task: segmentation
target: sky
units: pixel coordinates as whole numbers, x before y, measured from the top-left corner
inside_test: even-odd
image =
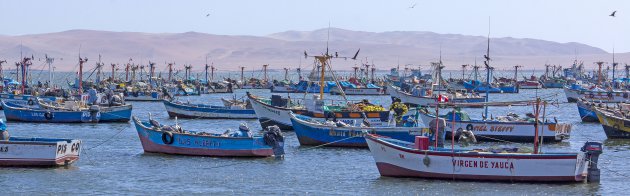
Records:
[[[329,23],[333,27],[359,31],[379,32],[394,31],[430,31],[438,33],[473,35],[488,35],[489,20],[491,37],[508,37],[540,39],[559,42],[578,42],[601,48],[609,52],[630,52],[630,0],[490,0],[436,0],[432,1],[410,0],[395,1],[373,0],[314,0],[310,1],[288,0],[230,0],[224,1],[202,0],[79,0],[0,0],[0,35],[17,35],[47,33],[78,29],[157,33],[178,33],[191,31],[224,35],[249,35],[262,36],[278,32],[293,30],[309,31],[328,27]],[[616,17],[608,16],[616,10]]]

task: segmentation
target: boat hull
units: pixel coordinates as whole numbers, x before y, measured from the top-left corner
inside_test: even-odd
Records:
[[[285,108],[273,106],[262,102],[250,95],[249,98],[251,104],[263,128],[270,126],[277,126],[284,130],[294,130],[290,113],[292,112],[296,114],[304,115],[319,120],[325,120],[329,112],[322,113],[312,112],[306,110]],[[362,112],[335,112],[334,114],[338,120],[342,121],[347,124],[358,126],[362,123],[363,119],[361,115]],[[367,115],[367,119],[372,126],[383,126],[388,123],[389,115],[389,111],[378,111],[376,112],[363,112]]]
[[[11,137],[9,141],[0,141],[0,166],[11,167],[44,167],[67,166],[79,160],[81,140],[54,139],[40,138],[25,138]]]
[[[564,92],[568,102],[576,102],[580,100],[580,99],[585,100],[591,102],[597,102],[618,103],[627,101],[630,97],[630,92],[605,92],[599,91],[577,90],[564,87]]]
[[[451,120],[447,120],[445,130],[447,137],[451,137],[452,130],[459,132],[463,130],[472,130],[478,140],[483,141],[498,141],[505,140],[515,142],[533,142],[535,138],[535,130],[534,123],[524,122],[509,122],[487,121],[480,121],[476,120],[466,121],[459,121],[451,122]],[[569,138],[570,134],[570,130],[556,130],[557,124],[548,123],[542,124],[539,134],[540,133],[539,137],[542,137],[544,142],[558,142]],[[425,125],[427,125],[436,117],[423,112],[419,112],[420,117]]]
[[[381,88],[346,88],[343,90],[346,95],[386,95]],[[337,88],[335,87],[330,90],[330,94],[335,95],[340,95],[341,93],[341,91]]]
[[[172,144],[166,144],[163,139],[164,132],[155,130],[148,128],[149,125],[134,119],[135,126],[143,148],[144,152],[184,155],[201,156],[210,156],[249,157],[266,157],[274,155],[274,149],[270,146],[266,145],[262,137],[232,137],[210,136],[177,133],[173,133]]]
[[[436,102],[436,98],[432,97],[424,96],[414,96],[408,93],[403,92],[402,93],[398,87],[390,86],[387,89],[387,91],[391,97],[393,97],[401,99],[401,102],[404,103],[420,106],[424,106],[437,103]],[[485,102],[485,98],[483,97],[465,98],[457,98],[451,97],[448,101],[455,103],[476,103]]]
[[[370,136],[366,136],[366,140],[381,176],[400,177],[412,177],[454,180],[513,181],[575,182],[584,180],[587,175],[587,167],[588,163],[584,158],[584,153],[530,154],[494,153],[484,153],[446,149],[434,150],[420,150],[398,145]]]
[[[366,133],[370,133],[406,141],[413,141],[415,136],[428,135],[428,129],[419,127],[337,127],[311,123],[292,115],[291,120],[300,145],[324,145],[332,147],[368,147],[364,137]]]
[[[600,123],[602,126],[607,137],[611,139],[630,139],[630,120],[623,118],[613,116],[612,112],[608,111],[603,108],[594,107],[595,111]]]
[[[218,119],[257,119],[256,115],[253,109],[230,109],[230,107],[208,106],[207,105],[175,103],[170,101],[164,100],[163,103],[170,117],[189,118],[195,118]]]
[[[54,110],[50,111],[43,109],[35,109],[11,107],[6,105],[3,101],[4,113],[7,120],[8,121],[37,122],[44,123],[88,123],[119,122],[128,122],[130,119],[132,110],[132,106],[130,105],[107,107],[101,108],[99,112],[93,113],[87,110],[75,111],[56,111]]]
[[[578,101],[577,105],[579,114],[582,121],[583,122],[599,122],[599,119],[598,119],[596,114],[592,107],[581,101]]]

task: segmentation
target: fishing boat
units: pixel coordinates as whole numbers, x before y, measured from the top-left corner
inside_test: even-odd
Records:
[[[246,105],[233,104],[229,106],[216,106],[203,104],[199,104],[185,103],[180,101],[170,100],[163,100],[163,103],[168,113],[171,118],[177,117],[182,118],[196,118],[219,119],[257,119],[256,114],[252,108],[246,108]]]
[[[579,87],[565,87],[564,90],[568,102],[576,102],[581,99],[594,102],[610,102],[614,103],[623,102],[629,100],[630,92],[626,90],[609,90],[603,89],[596,87],[590,89],[586,89]]]
[[[359,108],[356,104],[346,105],[336,105],[334,104],[324,105],[324,100],[315,94],[312,99],[307,99],[303,100],[305,105],[300,104],[296,101],[289,98],[284,98],[278,95],[272,95],[272,99],[266,99],[253,95],[248,92],[247,94],[250,102],[260,122],[262,127],[273,126],[278,126],[283,130],[293,130],[290,112],[297,114],[304,115],[318,120],[322,120],[334,117],[347,124],[358,126],[366,118],[368,122],[374,126],[383,126],[388,124],[389,112],[383,109],[366,111]]]
[[[580,99],[577,103],[578,112],[580,116],[582,122],[599,122],[599,120],[596,113],[594,109],[594,105],[597,103],[587,101],[582,99]],[[601,104],[603,103],[599,103],[597,104]]]
[[[47,103],[39,102],[40,108],[31,108],[7,102],[1,101],[7,121],[39,122],[48,123],[75,123],[120,122],[129,122],[133,105],[107,106],[92,105],[87,107],[79,102],[73,101],[67,101],[62,104],[64,105],[54,105]]]
[[[597,166],[598,159],[603,150],[601,142],[586,142],[579,152],[560,153],[548,152],[544,153],[521,148],[481,149],[473,149],[469,150],[428,146],[428,138],[418,138],[418,142],[408,142],[376,135],[377,134],[367,134],[365,138],[379,172],[381,176],[396,177],[410,177],[455,180],[498,181],[513,182],[518,181],[557,182],[578,182],[586,180],[590,182],[599,182],[599,170]]]
[[[351,126],[339,121],[325,121],[315,120],[306,116],[290,113],[291,121],[300,145],[324,145],[332,147],[368,147],[363,136],[368,133],[374,134],[406,141],[414,141],[415,136],[427,136],[429,132],[428,128],[416,127],[391,127],[387,126],[381,127]]]
[[[154,120],[142,121],[136,117],[132,117],[143,148],[145,152],[183,155],[206,156],[223,156],[246,157],[258,157],[281,156],[284,154],[284,138],[278,128],[269,128],[261,134],[252,134],[246,126],[240,125],[239,131],[235,132],[213,133],[197,131],[193,131],[182,129],[177,123],[174,125],[163,125]]]
[[[39,138],[17,137],[10,137],[8,132],[6,129],[6,124],[0,120],[0,166],[7,167],[11,166],[16,167],[42,167],[69,166],[79,159],[81,147],[81,141],[76,139]]]
[[[388,85],[387,91],[391,97],[398,98],[404,103],[416,106],[424,106],[435,103],[437,98],[441,94],[449,97],[449,101],[456,103],[480,103],[486,101],[485,97],[470,93],[460,92],[455,91],[453,92],[449,91],[450,93],[445,92],[443,93],[434,93],[430,90],[422,88],[413,88],[412,92],[408,92],[402,91],[398,86]],[[469,105],[472,107],[478,107],[480,106]]]
[[[439,117],[448,120],[446,132],[447,137],[451,135],[453,129],[457,134],[465,130],[471,131],[476,135],[478,140],[483,141],[504,141],[504,140],[516,142],[532,142],[535,138],[535,122],[531,113],[525,117],[521,117],[517,114],[511,113],[505,116],[498,116],[486,119],[471,119],[467,113],[459,109],[455,109]],[[540,136],[544,142],[558,142],[564,140],[569,139],[572,125],[554,122],[548,122],[546,119],[545,122],[538,122],[540,129]],[[419,115],[423,123],[427,125],[435,118],[435,114],[428,113],[428,109],[424,108],[419,111]]]
[[[626,139],[630,138],[630,117],[629,113],[630,109],[630,105],[626,104],[620,104],[617,106],[609,107],[607,104],[601,107],[598,105],[594,105],[592,106],[597,116],[599,121],[602,126],[607,137],[613,139],[619,138],[622,139]]]
[[[125,101],[160,101],[164,99],[164,97],[162,93],[158,91],[131,91],[124,93],[124,97]]]
[[[70,165],[79,160],[81,141],[76,139],[37,138],[17,137],[10,137],[9,140],[0,140],[0,166],[7,166],[30,167],[37,166],[42,167],[65,166]]]
[[[536,76],[532,75],[531,74],[530,78],[526,78],[524,77],[522,81],[518,81],[518,83],[517,83],[520,89],[540,89],[544,87],[542,85]]]
[[[64,99],[59,97],[53,96],[44,96],[22,95],[18,95],[6,93],[1,93],[0,96],[0,100],[7,102],[10,102],[19,105],[31,107],[37,107],[36,101],[39,99],[43,101],[52,102],[58,101],[62,101]]]
[[[364,87],[360,87],[346,81],[342,81],[341,83],[340,81],[341,89],[337,86],[333,87],[330,91],[330,94],[335,95],[340,95],[345,92],[345,95],[385,95],[385,93],[384,89],[380,87],[373,84],[369,84]]]

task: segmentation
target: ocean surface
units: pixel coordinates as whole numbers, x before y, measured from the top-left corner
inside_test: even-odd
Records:
[[[540,90],[523,90],[518,94],[491,94],[490,99],[498,101],[531,99],[537,95],[560,102],[557,106],[547,106],[547,118],[557,117],[558,121],[574,124],[569,141],[544,145],[542,150],[547,152],[578,151],[586,141],[602,141],[606,147],[600,158],[601,184],[569,183],[530,183],[482,182],[381,177],[376,167],[368,149],[323,147],[317,148],[300,146],[294,132],[285,132],[285,149],[287,153],[283,159],[269,158],[220,158],[185,156],[144,153],[136,132],[131,123],[91,124],[43,124],[8,122],[8,128],[12,136],[76,138],[83,140],[81,159],[75,164],[67,168],[0,168],[0,195],[35,195],[88,194],[175,195],[188,194],[259,195],[311,194],[316,195],[417,195],[438,194],[451,195],[455,194],[478,195],[540,195],[544,194],[561,195],[625,195],[626,183],[630,174],[630,166],[627,162],[630,152],[630,140],[607,140],[600,125],[595,123],[581,123],[575,103],[567,103],[561,88]],[[245,122],[256,131],[261,129],[257,120],[223,120],[179,119],[178,123],[186,129],[219,132],[237,129],[239,124]],[[175,120],[169,118],[161,102],[133,102],[133,115],[146,119],[149,114],[162,123],[173,124]],[[221,105],[220,98],[244,98],[246,90],[239,90],[234,94],[217,94],[178,98],[183,101]],[[516,106],[512,107],[490,107],[489,112],[495,116],[512,112],[522,115],[533,110],[531,106]],[[374,103],[386,106],[390,104],[390,96],[376,96],[372,97],[350,96],[351,100],[368,99]],[[485,142],[477,145],[481,147],[500,146],[534,146],[527,144]],[[481,118],[482,109],[464,109],[473,118]],[[251,90],[255,95],[270,96],[269,90]],[[272,73],[277,79],[283,76],[281,72]],[[65,79],[57,77],[58,83],[64,83]],[[325,95],[329,98],[342,98],[335,96]],[[290,74],[293,79],[297,79],[296,74]],[[234,77],[235,73],[229,73],[228,77]],[[293,98],[304,94],[292,94]],[[508,71],[504,76],[510,76]]]
[[[625,194],[627,178],[630,174],[630,167],[626,160],[630,153],[630,140],[607,140],[600,125],[592,123],[581,123],[575,104],[563,103],[547,108],[547,116],[556,117],[559,121],[575,124],[569,141],[543,145],[544,151],[578,151],[585,141],[604,141],[605,149],[600,159],[601,184],[569,183],[553,183],[549,184],[525,183],[457,181],[380,177],[368,149],[323,147],[317,148],[300,146],[294,132],[285,132],[286,140],[285,149],[287,153],[283,159],[269,158],[220,158],[185,156],[144,153],[137,134],[131,123],[93,124],[42,124],[9,122],[8,127],[13,136],[77,138],[83,140],[82,158],[75,164],[67,168],[0,168],[0,184],[2,195],[77,194],[139,194],[143,195],[174,194],[225,194],[248,195],[270,194],[359,195],[394,195],[456,194],[477,195],[500,194],[529,195],[536,194],[581,195],[616,195]],[[219,120],[179,119],[179,124],[188,129],[222,132],[228,129],[236,129],[239,123],[245,122],[256,130],[262,129],[256,120]],[[161,102],[133,102],[133,115],[146,119],[149,113],[157,120],[164,123],[174,123],[174,119],[169,119]],[[520,100],[539,95],[567,102],[561,89],[544,90],[524,90],[519,94],[491,94],[491,100]],[[178,98],[182,100],[201,103],[220,104],[220,97],[231,97],[228,93]],[[495,115],[504,115],[507,111],[522,114],[533,111],[531,106],[490,108],[490,112]],[[531,144],[491,143],[480,143],[479,146],[531,146]],[[390,96],[369,97],[378,104],[389,105]],[[482,109],[464,109],[474,118],[480,118]],[[253,90],[254,94],[265,96],[271,94],[264,90]],[[239,98],[245,95],[244,89],[234,93]],[[355,96],[349,98],[359,100],[366,97]],[[293,94],[294,98],[303,94]]]

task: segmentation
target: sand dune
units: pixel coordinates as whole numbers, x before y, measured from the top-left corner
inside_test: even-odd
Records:
[[[131,57],[135,63],[147,64],[150,60],[158,63],[158,69],[164,69],[166,62],[175,62],[177,67],[183,67],[183,64],[192,64],[195,71],[203,69],[206,55],[221,70],[237,70],[239,66],[245,66],[250,70],[263,64],[270,64],[271,69],[279,69],[286,67],[311,66],[313,59],[303,59],[303,51],[313,54],[325,53],[328,28],[311,31],[288,31],[265,36],[237,36],[217,35],[193,32],[170,34],[127,32],[116,32],[85,30],[74,30],[54,33],[14,36],[0,36],[0,59],[7,59],[11,64],[19,59],[21,50],[23,55],[35,55],[37,67],[43,63],[44,53],[57,58],[55,64],[58,70],[70,71],[76,67],[79,52],[90,59],[87,66],[93,66],[101,53],[104,63],[127,63]],[[486,37],[449,34],[440,34],[429,32],[384,32],[380,33],[353,31],[334,28],[330,30],[330,52],[337,52],[342,56],[352,56],[356,50],[360,48],[359,60],[334,60],[334,66],[339,69],[347,69],[366,60],[381,69],[393,67],[399,64],[427,65],[432,61],[437,61],[441,55],[447,69],[456,69],[462,64],[473,64],[477,57],[479,65],[486,48]],[[591,66],[594,61],[611,61],[611,55],[602,49],[578,43],[561,43],[532,39],[502,38],[491,38],[491,47],[492,65],[500,69],[506,69],[517,64],[524,65],[528,68],[542,68],[545,63],[568,66],[576,56]],[[617,60],[623,62],[630,54],[618,54]]]

